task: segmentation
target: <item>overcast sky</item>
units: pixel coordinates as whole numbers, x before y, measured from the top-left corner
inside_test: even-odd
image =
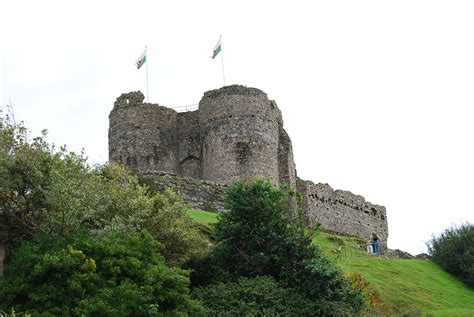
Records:
[[[210,59],[214,46],[222,33],[226,84],[240,84],[261,89],[277,102],[283,114],[285,128],[292,140],[297,171],[300,178],[320,182],[364,196],[370,202],[386,206],[389,226],[389,246],[415,254],[426,251],[425,243],[435,234],[454,224],[474,220],[473,190],[474,183],[474,2],[470,1],[205,1],[74,1],[0,1],[0,99],[2,108],[11,101],[17,121],[23,120],[36,136],[43,127],[49,130],[48,140],[58,145],[67,144],[70,150],[80,151],[83,147],[93,164],[108,160],[108,115],[116,98],[122,93],[137,90],[146,93],[146,68],[137,70],[133,64],[148,45],[149,101],[170,107],[197,104],[205,91],[222,87],[221,59]]]

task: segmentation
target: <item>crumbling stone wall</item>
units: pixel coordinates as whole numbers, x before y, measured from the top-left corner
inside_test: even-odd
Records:
[[[369,239],[372,231],[376,231],[385,246],[388,238],[388,227],[386,211],[385,207],[373,204],[367,201],[361,196],[355,195],[348,191],[336,190],[332,189],[328,184],[314,184],[314,182],[297,179],[297,187],[303,198],[303,207],[308,217],[310,226],[314,227],[319,223],[322,229],[364,238]]]
[[[114,108],[110,114],[109,119],[109,161],[114,162],[120,162],[137,170],[152,169],[157,165],[162,170],[173,173],[177,172],[178,165],[177,158],[177,133],[176,135],[178,113],[172,109],[149,103],[143,103],[144,97],[139,91],[126,94],[122,94],[114,103]]]
[[[141,180],[153,190],[163,192],[167,187],[182,194],[185,201],[193,208],[202,210],[220,212],[224,211],[225,187],[213,182],[186,177],[181,177],[172,174],[152,171],[147,171],[147,174],[141,176]]]
[[[296,188],[296,169],[293,157],[293,153],[291,141],[287,133],[284,129],[280,128],[279,133],[278,156],[279,178],[279,183],[288,185],[292,188]]]
[[[251,179],[257,177],[269,178],[275,185],[286,183],[292,187],[296,185],[296,175],[290,138],[284,130],[281,113],[274,101],[270,101],[265,93],[257,89],[234,85],[206,92],[199,104],[199,109],[192,112],[178,113],[172,109],[149,103],[143,103],[144,97],[139,91],[121,95],[116,101],[109,117],[110,122],[109,133],[109,162],[120,162],[141,172],[148,170],[160,171],[188,177],[208,180],[227,185],[239,179]]]
[[[179,164],[177,172],[180,175],[193,178],[202,179],[202,157],[201,152],[202,148],[201,143],[200,128],[199,115],[196,111],[190,112],[178,113],[178,128],[177,132],[178,156],[178,164]]]
[[[373,204],[367,201],[361,196],[355,195],[348,191],[334,190],[327,184],[314,184],[313,182],[297,179],[297,189],[302,194],[303,208],[309,221],[309,226],[314,227],[319,223],[322,229],[358,237],[365,239],[369,239],[371,232],[376,231],[385,247],[387,245],[388,227],[385,207]],[[162,191],[168,188],[183,194],[184,200],[194,208],[204,210],[220,212],[224,212],[225,186],[214,182],[179,176],[173,174],[156,171],[145,171],[141,179],[154,190]]]

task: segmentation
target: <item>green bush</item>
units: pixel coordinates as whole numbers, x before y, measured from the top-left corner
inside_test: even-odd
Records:
[[[359,290],[353,288],[336,267],[323,257],[319,249],[312,244],[311,236],[299,222],[295,222],[289,217],[290,213],[289,198],[287,192],[274,187],[269,181],[257,180],[249,183],[240,181],[227,188],[226,205],[228,212],[223,213],[215,228],[216,246],[208,257],[190,265],[195,269],[192,280],[194,286],[218,282],[234,282],[243,277],[251,278],[259,276],[269,276],[273,278],[284,288],[291,288],[303,297],[315,301],[338,302],[341,307],[349,307],[356,311],[362,308],[364,302],[363,297]]]
[[[193,256],[207,252],[207,242],[186,211],[187,207],[181,196],[168,190],[163,193],[149,194],[147,188],[141,185],[135,175],[120,166],[108,165],[91,168],[83,154],[76,154],[63,148],[57,151],[45,141],[45,134],[30,141],[27,129],[21,125],[15,125],[0,116],[0,236],[1,241],[5,241],[10,250],[19,246],[22,240],[30,239],[40,231],[50,234],[68,235],[79,227],[88,227],[92,234],[99,236],[110,231],[119,231],[125,234],[145,229],[166,248],[163,254],[169,264],[178,266]]]
[[[207,314],[214,316],[344,316],[349,315],[349,311],[342,307],[338,307],[337,303],[332,303],[310,300],[300,295],[292,289],[282,288],[272,277],[264,276],[266,277],[242,278],[235,282],[214,284],[206,287],[194,289],[192,293],[193,297],[203,302],[206,308]]]
[[[50,153],[54,150],[43,140],[47,131],[42,131],[42,136],[29,141],[27,129],[22,125],[15,125],[11,123],[8,117],[4,118],[0,115],[0,241],[4,241],[9,246],[13,245],[18,246],[23,239],[32,237],[38,229],[38,223],[43,219],[43,211],[46,207],[44,196],[44,189],[49,187],[52,162],[54,158]]]
[[[136,233],[125,237],[119,233],[111,232],[100,238],[92,238],[84,232],[73,234],[67,239],[54,235],[39,234],[33,241],[25,243],[17,251],[13,259],[6,267],[6,276],[0,283],[0,309],[6,310],[12,308],[18,311],[25,311],[33,314],[86,316],[147,316],[165,313],[174,314],[197,314],[203,311],[200,304],[190,298],[188,272],[180,269],[170,268],[165,264],[164,259],[159,253],[164,248],[146,232]]]
[[[428,248],[433,260],[441,266],[445,270],[458,277],[471,287],[474,287],[474,225],[467,223],[457,227],[452,227],[447,229],[438,237],[433,237],[428,243]]]

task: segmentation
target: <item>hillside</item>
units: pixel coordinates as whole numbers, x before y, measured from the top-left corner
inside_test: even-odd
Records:
[[[391,259],[371,256],[359,250],[356,255],[354,246],[358,239],[320,232],[315,235],[315,242],[322,248],[326,255],[338,263],[345,272],[359,272],[370,284],[371,288],[378,293],[385,304],[385,309],[396,312],[403,307],[403,311],[420,312],[437,316],[474,316],[474,290],[470,289],[456,278],[443,270],[431,260],[415,260]],[[342,245],[341,253],[334,253],[330,250],[337,249]]]
[[[352,247],[361,240],[354,238],[321,232],[315,233],[314,240],[328,257],[339,264],[344,272],[359,272],[369,283],[369,287],[374,293],[379,294],[382,301],[379,308],[382,312],[393,314],[401,312],[415,314],[420,313],[438,316],[474,316],[474,290],[470,289],[453,276],[447,273],[430,260],[414,260],[392,259],[370,256],[361,250]],[[217,222],[217,214],[208,212],[193,210],[190,215],[198,222],[205,225]]]

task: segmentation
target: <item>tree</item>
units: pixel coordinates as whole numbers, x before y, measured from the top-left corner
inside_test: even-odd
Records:
[[[467,223],[461,225],[458,227],[453,226],[447,229],[437,237],[434,236],[428,243],[428,248],[433,260],[441,266],[446,271],[458,277],[468,285],[474,288],[474,225]]]
[[[303,226],[290,218],[289,198],[286,192],[274,187],[269,181],[257,180],[251,182],[238,181],[227,189],[226,206],[228,212],[223,213],[216,227],[215,237],[217,242],[209,257],[200,262],[194,262],[196,270],[192,280],[202,284],[206,282],[214,283],[213,277],[220,277],[229,279],[234,282],[243,277],[251,278],[259,276],[270,276],[284,288],[290,288],[307,299],[314,301],[337,302],[340,307],[347,307],[356,311],[362,308],[364,301],[360,291],[352,287],[337,268],[321,255],[320,250],[312,243],[311,238]],[[220,282],[229,282],[228,279]]]
[[[192,256],[203,253],[207,250],[207,242],[186,212],[186,206],[181,196],[169,191],[162,193],[149,193],[147,187],[140,184],[136,176],[121,166],[109,165],[94,167],[89,166],[84,155],[70,152],[64,147],[57,151],[45,141],[46,132],[29,142],[28,131],[22,124],[15,125],[0,116],[0,231],[3,235],[2,239],[10,249],[18,247],[23,240],[31,239],[40,231],[45,233],[66,236],[80,227],[91,228],[91,234],[99,236],[113,230],[126,234],[146,229],[166,247],[164,254],[168,262],[173,265],[180,265]]]
[[[39,234],[30,242],[24,243],[17,251],[12,261],[8,264],[6,277],[0,281],[0,309],[8,310],[13,309],[34,314],[86,316],[150,316],[166,314],[179,315],[200,313],[202,309],[199,303],[191,299],[188,287],[189,283],[188,272],[174,268],[169,268],[160,253],[164,248],[146,232],[136,233],[126,236],[116,232],[110,232],[99,238],[93,238],[86,232],[80,231],[65,238],[54,234],[47,235]]]
[[[22,239],[31,238],[37,231],[42,220],[45,207],[44,190],[50,186],[50,172],[54,157],[51,153],[53,149],[43,140],[47,131],[42,131],[42,136],[28,142],[28,130],[22,125],[12,125],[8,117],[0,117],[0,227],[1,239],[9,245],[18,245]]]

